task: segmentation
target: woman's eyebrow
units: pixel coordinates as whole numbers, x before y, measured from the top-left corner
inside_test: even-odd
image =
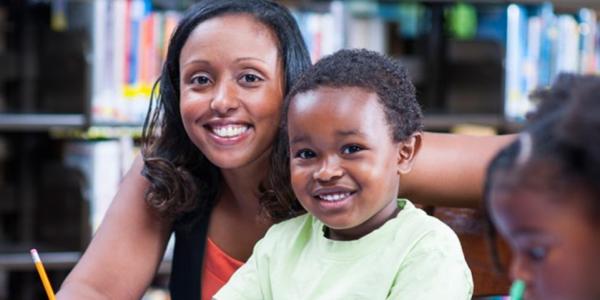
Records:
[[[243,61],[248,60],[258,61],[266,64],[267,62],[265,60],[255,57],[243,57],[235,59],[235,62],[239,62]]]
[[[210,62],[206,60],[200,59],[193,59],[188,61],[187,61],[181,64],[182,68],[184,66],[196,64],[206,65],[210,65]]]

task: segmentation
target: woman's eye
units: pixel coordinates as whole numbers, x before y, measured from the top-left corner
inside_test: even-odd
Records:
[[[196,75],[192,77],[190,81],[192,84],[205,85],[210,83],[210,81],[209,77],[202,75]]]
[[[314,158],[316,155],[316,153],[311,150],[306,149],[302,149],[302,150],[297,151],[295,155],[296,158],[307,159]]]
[[[347,145],[342,148],[342,153],[345,154],[351,154],[360,151],[364,149],[360,146],[356,145]]]
[[[528,257],[534,261],[540,261],[544,259],[546,257],[547,253],[547,249],[543,247],[534,247],[529,249],[528,248],[527,253]]]
[[[241,78],[241,80],[245,83],[255,83],[263,80],[262,78],[254,74],[244,74]]]

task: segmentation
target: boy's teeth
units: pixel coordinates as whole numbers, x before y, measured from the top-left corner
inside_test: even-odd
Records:
[[[239,135],[243,133],[248,130],[248,126],[242,125],[226,125],[228,126],[218,127],[213,127],[212,130],[217,136],[224,137],[234,137]]]
[[[343,193],[329,194],[319,195],[319,198],[323,199],[321,200],[332,201],[338,201],[347,197],[351,195],[350,194],[349,192],[345,192],[347,193]]]

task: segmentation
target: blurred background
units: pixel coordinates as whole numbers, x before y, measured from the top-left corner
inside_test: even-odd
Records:
[[[187,0],[0,0],[0,299],[43,299],[44,293],[29,254],[29,248],[38,248],[56,290],[85,249],[117,189],[119,180],[139,150],[139,139],[153,84],[159,74],[169,37],[182,14],[195,1]],[[424,110],[426,129],[431,131],[486,135],[517,132],[533,104],[527,96],[536,87],[548,86],[558,72],[597,73],[600,69],[600,29],[597,17],[600,6],[599,0],[515,0],[452,0],[368,1],[286,0],[281,2],[293,10],[314,61],[341,48],[368,48],[396,57],[407,67],[418,92],[418,98]],[[506,294],[509,284],[506,275],[494,271],[486,243],[484,222],[479,211],[471,209],[425,207],[427,211],[448,223],[459,235],[475,279],[476,295]],[[166,299],[170,255],[168,250],[164,262],[144,299]],[[510,258],[502,242],[497,245],[504,263]]]

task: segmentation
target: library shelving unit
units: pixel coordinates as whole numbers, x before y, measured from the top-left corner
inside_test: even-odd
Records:
[[[513,132],[519,129],[532,105],[527,96],[534,88],[548,85],[558,72],[597,73],[600,55],[595,40],[598,36],[596,12],[600,7],[600,2],[592,0],[559,1],[525,0],[474,0],[462,1],[440,0],[418,1],[308,1],[285,1],[298,10],[299,20],[314,59],[343,47],[363,47],[386,53],[399,59],[406,65],[418,91],[418,98],[425,111],[425,126],[431,130],[447,131],[458,124],[465,123],[489,126],[500,132]]]
[[[138,135],[153,81],[159,69],[166,40],[182,12],[193,0],[26,0],[22,1],[0,1],[0,299],[38,299],[44,295],[28,257],[28,248],[37,247],[45,260],[53,283],[57,287],[80,256],[111,198],[121,173],[131,159],[136,145],[131,137]],[[465,123],[487,127],[501,133],[518,131],[527,105],[526,95],[533,86],[542,84],[561,70],[597,73],[600,63],[600,48],[597,44],[567,49],[581,58],[574,65],[563,65],[560,56],[543,57],[530,49],[533,40],[552,48],[558,44],[556,40],[547,41],[541,29],[533,37],[525,34],[528,29],[550,24],[551,35],[559,36],[564,28],[580,38],[575,43],[583,45],[591,39],[598,41],[598,21],[593,13],[600,10],[600,0],[557,0],[546,2],[539,0],[422,0],[414,1],[386,0],[374,1],[286,0],[280,1],[292,9],[302,30],[314,60],[338,49],[348,47],[366,47],[397,57],[406,65],[418,91],[418,98],[425,110],[425,125],[428,130],[446,132]],[[490,266],[485,260],[485,249],[477,238],[481,231],[478,212],[470,210],[436,210],[429,211],[463,232],[462,241],[469,247],[478,247],[477,258],[471,266],[481,272]],[[508,281],[490,271],[483,275],[495,280],[476,279],[476,293],[505,293]],[[509,8],[520,13],[518,22],[510,23]],[[513,71],[514,60],[529,69]],[[167,261],[159,271],[167,275],[169,269]],[[511,39],[508,32],[516,31],[518,39]],[[511,90],[513,81],[520,83],[516,91]],[[539,61],[557,62],[548,67]],[[532,69],[546,72],[527,73]],[[529,77],[514,77],[522,73]]]
[[[98,86],[96,58],[102,46],[97,38],[100,4],[129,3],[133,1],[95,1],[68,0],[64,1],[0,1],[0,299],[40,299],[45,296],[28,252],[30,248],[38,248],[45,263],[52,283],[57,288],[87,245],[101,217],[99,212],[109,204],[95,200],[111,198],[108,194],[116,190],[120,174],[133,156],[134,140],[141,130],[141,120],[122,115],[112,120],[101,116],[94,108],[95,92],[105,86]],[[172,9],[176,5],[189,5],[188,1],[155,1],[158,8]],[[160,268],[160,273],[167,273],[167,263]]]

